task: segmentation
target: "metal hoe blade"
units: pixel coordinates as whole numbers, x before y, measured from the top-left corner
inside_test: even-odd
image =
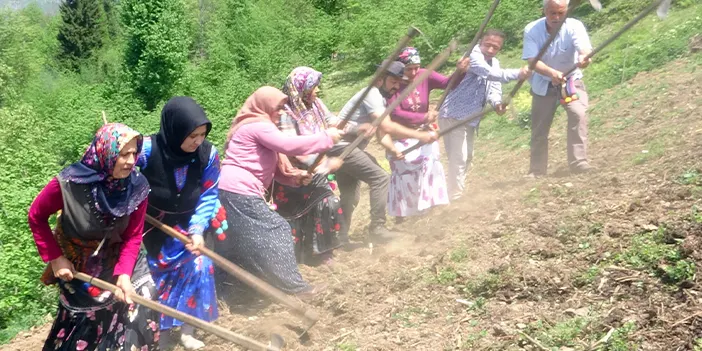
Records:
[[[272,333],[271,336],[270,344],[269,345],[269,349],[275,350],[277,351],[281,350],[285,346],[285,342],[282,336],[278,335],[279,334]]]
[[[663,0],[659,6],[657,10],[657,14],[659,18],[663,19],[666,18],[670,8],[672,0]]]

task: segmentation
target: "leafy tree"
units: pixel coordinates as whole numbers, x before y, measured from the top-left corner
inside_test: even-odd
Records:
[[[126,35],[125,64],[130,76],[132,88],[148,110],[153,110],[160,101],[167,98],[184,72],[187,63],[189,42],[188,29],[185,25],[185,13],[183,3],[179,0],[125,0],[121,2],[122,8],[121,14],[124,31]]]
[[[57,38],[60,43],[61,50],[59,57],[68,67],[74,70],[78,70],[81,62],[93,56],[95,52],[101,48],[103,44],[103,38],[106,32],[103,9],[103,4],[101,0],[67,0],[60,5],[60,13],[62,21]]]
[[[114,39],[119,35],[120,31],[120,25],[118,7],[118,0],[103,0],[103,8],[105,16],[105,20],[107,33],[110,39]]]
[[[0,55],[0,107],[10,103],[21,94],[21,90],[33,76],[39,72],[44,62],[40,53],[44,49],[41,44],[41,27],[40,10],[35,4],[19,11],[0,8]]]

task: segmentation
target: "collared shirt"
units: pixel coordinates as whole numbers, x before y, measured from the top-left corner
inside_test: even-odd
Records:
[[[449,92],[444,103],[441,108],[439,114],[439,118],[450,118],[459,120],[463,120],[476,113],[480,112],[488,101],[494,107],[502,102],[502,83],[506,83],[510,81],[518,79],[519,73],[519,69],[501,69],[497,58],[492,58],[488,63],[478,45],[471,51],[470,60],[470,68],[456,88]],[[480,119],[477,119],[469,124],[474,127],[479,124]]]
[[[592,49],[590,40],[584,25],[581,21],[572,18],[568,18],[563,25],[557,36],[542,57],[540,60],[553,69],[565,72],[578,62],[579,52]],[[525,28],[524,35],[523,55],[522,59],[526,60],[537,56],[540,49],[548,40],[550,35],[547,30],[545,17],[528,24]],[[547,95],[548,86],[551,81],[549,77],[533,72],[530,81],[533,92],[538,95],[543,96]],[[568,76],[579,79],[583,76],[581,69],[577,69]]]

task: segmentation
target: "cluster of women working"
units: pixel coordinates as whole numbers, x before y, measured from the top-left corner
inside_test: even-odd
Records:
[[[371,221],[368,240],[379,242],[396,236],[384,226],[388,213],[399,221],[407,217],[425,214],[428,209],[461,197],[479,120],[466,123],[465,118],[490,103],[498,113],[503,113],[501,83],[528,77],[529,69],[501,69],[495,55],[501,49],[505,34],[492,30],[486,32],[477,47],[457,64],[455,86],[447,87],[451,79],[433,71],[376,129],[372,124],[407,85],[422,73],[417,49],[405,48],[396,61],[389,63],[365,96],[360,90],[335,117],[317,95],[322,74],[307,66],[293,69],[281,90],[268,86],[260,87],[243,104],[227,133],[225,157],[221,163],[217,149],[205,139],[213,128],[202,107],[189,97],[174,97],[163,107],[159,132],[147,137],[122,124],[112,123],[101,127],[81,160],[63,169],[38,195],[29,210],[29,222],[41,258],[49,264],[41,280],[47,284],[58,284],[60,295],[58,313],[43,350],[154,350],[173,343],[169,332],[180,326],[180,343],[187,349],[199,349],[205,345],[195,337],[193,328],[180,321],[133,304],[129,297],[138,294],[209,322],[218,318],[217,297],[235,302],[252,291],[214,266],[210,259],[199,254],[207,238],[214,251],[286,293],[310,300],[325,288],[305,282],[297,265],[331,263],[334,249],[348,246],[352,214],[359,201],[360,181],[369,184]],[[385,148],[392,174],[388,174],[364,148],[373,134]],[[449,163],[448,178],[440,162],[435,122],[442,128],[462,124],[444,137]],[[82,272],[114,283],[119,289],[113,294],[73,278],[73,272]],[[189,236],[187,245],[144,222],[147,214]],[[450,92],[438,111],[429,110],[429,91],[449,88]],[[353,137],[365,136],[365,142],[339,158]],[[529,25],[544,34],[550,23],[542,19]],[[575,50],[567,30],[562,45],[570,43],[571,61]],[[418,143],[423,146],[405,155],[401,151]],[[48,218],[60,211],[53,231]],[[312,167],[320,152],[326,155],[318,166]],[[545,0],[545,4],[562,5],[563,1]],[[525,45],[525,59],[535,56]],[[342,130],[336,128],[342,120],[348,122]],[[338,184],[340,197],[333,191]]]

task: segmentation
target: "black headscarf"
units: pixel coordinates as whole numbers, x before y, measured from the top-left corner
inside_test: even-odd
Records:
[[[165,160],[174,167],[181,167],[187,164],[198,155],[198,150],[191,153],[187,153],[181,149],[181,145],[190,134],[196,129],[201,126],[206,125],[208,135],[212,127],[212,124],[206,115],[203,109],[195,100],[190,97],[184,96],[178,96],[170,99],[163,108],[161,115],[160,130],[156,135],[156,139],[163,153]]]

